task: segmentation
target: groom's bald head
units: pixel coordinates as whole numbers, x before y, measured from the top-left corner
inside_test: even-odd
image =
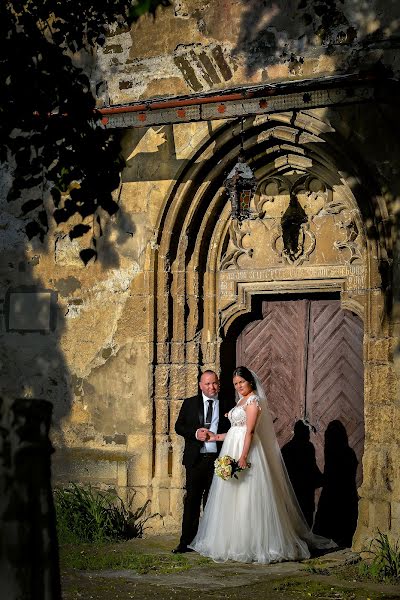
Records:
[[[214,371],[210,370],[206,370],[201,374],[199,382],[199,386],[202,392],[209,398],[213,398],[218,395],[219,387],[219,380],[217,375]]]

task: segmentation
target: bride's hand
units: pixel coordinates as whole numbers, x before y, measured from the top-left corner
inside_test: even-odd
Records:
[[[217,435],[214,433],[210,431],[208,435],[208,437],[207,441],[213,442],[217,440],[216,439]]]
[[[238,466],[242,469],[248,468],[247,467],[247,460],[242,457],[238,460]]]

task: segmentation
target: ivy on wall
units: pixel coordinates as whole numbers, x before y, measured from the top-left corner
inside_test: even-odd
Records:
[[[101,213],[112,215],[119,209],[111,193],[118,185],[123,164],[118,137],[105,130],[96,107],[96,96],[102,83],[98,78],[96,84],[87,75],[88,68],[95,69],[95,47],[103,45],[109,32],[122,31],[146,12],[154,13],[159,5],[170,5],[169,0],[89,0],[79,3],[74,0],[3,0],[0,4],[0,38],[2,42],[0,53],[0,162],[9,166],[12,176],[7,198],[9,202],[20,201],[20,215],[24,222],[25,232],[29,239],[37,237],[43,242],[49,228],[49,218],[53,218],[57,224],[68,223],[70,239],[78,238],[92,230],[88,247],[81,249],[81,258],[86,265],[89,260],[97,258],[96,239],[102,234]],[[50,190],[52,202],[44,201]]]

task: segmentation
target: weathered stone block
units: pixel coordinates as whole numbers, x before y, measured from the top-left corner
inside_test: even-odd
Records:
[[[400,521],[400,501],[392,501],[391,506],[391,514],[392,520],[396,520]]]
[[[386,501],[390,501],[393,494],[393,488],[394,482],[397,478],[395,474],[394,463],[394,458],[390,446],[387,445],[383,447],[378,443],[373,446],[371,442],[365,449],[363,460],[363,467],[364,481],[361,489],[363,497],[372,498],[380,498]]]
[[[353,543],[352,548],[355,552],[365,553],[369,550],[372,539],[371,531],[369,527],[363,526],[358,526],[355,535],[353,539]],[[364,558],[368,558],[371,556],[367,553]]]
[[[151,474],[152,476],[151,467],[152,465],[150,449],[146,444],[141,445],[137,444],[135,448],[135,454],[129,458],[129,465],[126,477],[128,486],[134,488],[150,486],[151,481]]]
[[[390,503],[381,501],[375,501],[371,502],[370,509],[370,526],[372,530],[379,530],[383,532],[387,532],[390,527]]]
[[[388,444],[392,441],[394,433],[393,423],[394,425],[394,407],[389,404],[376,404],[372,405],[365,406],[365,428],[367,439],[372,442],[379,443]]]
[[[132,295],[126,299],[126,302],[118,324],[119,326],[115,336],[115,342],[122,345],[128,336],[136,342],[144,342],[149,341],[149,328],[148,324],[149,320],[149,302],[151,302],[151,297],[144,295]]]
[[[168,400],[165,398],[155,398],[155,411],[156,415],[155,430],[156,434],[162,436],[168,433],[168,413],[169,415]]]
[[[171,358],[171,362],[174,363],[183,364],[185,359],[185,343],[182,341],[174,341],[170,343]],[[183,315],[182,313],[182,317],[183,319]]]
[[[170,376],[170,384],[169,388],[171,397],[174,398],[184,398],[186,393],[186,381],[187,365],[171,365]]]
[[[379,337],[390,335],[388,320],[384,319],[385,309],[385,299],[381,289],[372,290],[370,295],[369,318],[370,321],[369,326],[369,335]],[[376,285],[379,287],[381,284],[380,278]]]
[[[363,498],[359,500],[358,509],[358,527],[368,527],[370,518],[369,515],[370,505],[370,501],[364,498]]]
[[[400,503],[397,499],[396,501],[392,501],[391,506],[391,530],[392,534],[395,538],[399,539],[400,525]],[[399,498],[398,494],[395,498]]]
[[[364,375],[365,379],[365,383],[364,387],[366,396],[371,399],[372,403],[377,405],[386,404],[398,400],[395,396],[396,388],[397,386],[396,375],[392,364],[382,364],[366,363]]]
[[[199,342],[188,342],[187,345],[187,362],[190,363],[198,364],[199,362],[200,346]]]
[[[117,466],[117,484],[118,488],[126,488],[128,481],[128,474],[127,463],[125,463],[119,462]]]
[[[378,362],[383,363],[387,362],[391,360],[397,347],[398,341],[396,338],[390,337],[386,337],[384,338],[369,338],[365,340],[366,361],[371,362]]]
[[[161,364],[164,363],[168,363],[170,354],[170,347],[169,342],[158,342],[156,345],[156,358],[157,362]]]
[[[209,137],[209,130],[206,122],[198,122],[200,123],[178,124],[173,125],[174,140],[176,156],[177,160],[185,160],[190,158],[194,152],[199,146],[204,144]]]
[[[184,497],[182,493],[182,488],[172,488],[170,491],[170,508],[171,514],[176,521],[177,531],[180,526],[183,512],[183,501]]]
[[[119,461],[113,460],[113,456],[110,452],[109,460],[105,457],[104,453],[98,453],[95,451],[82,453],[69,450],[56,453],[53,459],[54,480],[67,486],[72,481],[84,484],[90,484],[96,487],[104,486],[117,489]]]
[[[166,398],[169,393],[169,389],[168,385],[170,377],[170,365],[164,364],[158,364],[155,368],[155,396],[158,398]]]
[[[162,516],[171,514],[170,513],[170,491],[167,487],[167,489],[159,488],[157,501],[157,512],[159,512]]]
[[[55,261],[56,265],[66,267],[82,270],[85,268],[83,263],[79,255],[81,249],[82,249],[79,243],[76,239],[70,240],[69,236],[58,237],[55,242]]]

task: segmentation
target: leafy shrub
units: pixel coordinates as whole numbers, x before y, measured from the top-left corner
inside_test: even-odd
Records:
[[[146,522],[155,515],[144,516],[149,501],[135,511],[131,510],[132,499],[127,507],[120,497],[115,493],[93,490],[90,486],[86,487],[72,483],[69,487],[56,489],[54,493],[58,534],[60,543],[89,542],[120,540],[142,537]]]
[[[400,579],[400,545],[398,541],[391,544],[387,535],[378,530],[378,537],[372,540],[368,552],[371,556],[371,560],[362,562],[359,567],[361,575],[366,575],[380,581],[391,581]]]

